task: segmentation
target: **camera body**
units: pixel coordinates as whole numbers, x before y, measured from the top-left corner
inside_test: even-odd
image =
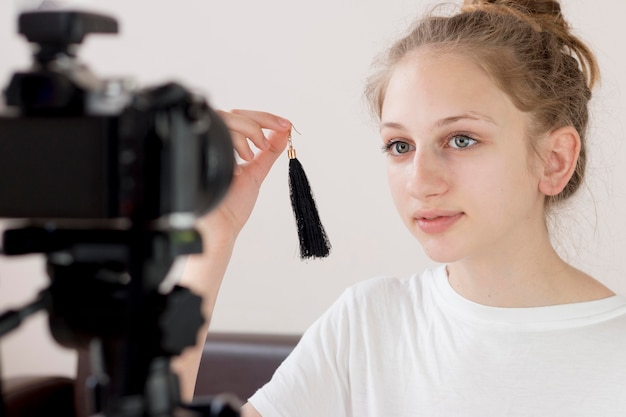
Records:
[[[158,227],[192,227],[194,218],[214,207],[229,188],[234,166],[234,157],[228,129],[204,99],[176,82],[136,91],[126,79],[100,80],[75,58],[75,50],[88,33],[117,33],[117,22],[109,17],[84,12],[64,11],[23,12],[18,21],[19,33],[36,46],[33,67],[29,71],[15,73],[5,91],[7,109],[0,116],[0,218],[25,218],[37,221],[59,220],[66,224],[91,224],[107,224],[108,220],[128,219],[149,222]]]

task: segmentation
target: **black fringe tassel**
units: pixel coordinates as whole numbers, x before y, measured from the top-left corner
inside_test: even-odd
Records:
[[[296,157],[294,148],[290,147],[289,152],[289,184],[291,201],[293,210],[296,220],[300,246],[300,255],[302,259],[327,257],[330,252],[331,246],[323,226],[322,226],[316,204],[313,197],[309,182],[302,166]]]

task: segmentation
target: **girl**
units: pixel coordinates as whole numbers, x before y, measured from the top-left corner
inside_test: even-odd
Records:
[[[375,278],[353,286],[306,332],[297,348],[276,372],[271,382],[257,392],[242,409],[243,416],[557,416],[622,416],[626,409],[626,299],[562,260],[553,248],[546,224],[546,212],[576,192],[584,176],[587,106],[599,69],[590,50],[570,32],[556,0],[467,0],[455,16],[428,16],[389,49],[365,91],[380,125],[380,132],[388,161],[388,180],[399,214],[429,256],[442,266],[407,278]],[[207,252],[189,261],[183,282],[205,297],[205,312],[209,315],[237,235],[249,216],[263,178],[285,146],[291,123],[271,114],[249,111],[233,111],[222,115],[232,131],[236,150],[247,162],[239,167],[229,197],[199,223]],[[179,359],[184,392],[189,393],[197,367],[198,350]],[[254,158],[248,140],[261,150]]]

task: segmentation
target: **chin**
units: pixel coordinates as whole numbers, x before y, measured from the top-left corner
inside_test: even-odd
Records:
[[[463,258],[465,254],[463,252],[460,248],[454,245],[440,241],[433,241],[433,239],[418,239],[424,252],[428,257],[428,258],[437,263],[443,264],[447,264],[455,262]]]
[[[453,263],[459,260],[461,258],[459,257],[453,256],[450,254],[432,254],[426,251],[426,255],[433,261],[440,264],[448,264]]]

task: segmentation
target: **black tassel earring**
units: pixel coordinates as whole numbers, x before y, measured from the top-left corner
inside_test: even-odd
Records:
[[[289,168],[289,184],[291,201],[293,210],[296,220],[300,246],[300,256],[302,259],[313,258],[322,258],[329,255],[331,246],[321,222],[315,201],[306,175],[301,164],[296,156],[296,152],[292,144],[291,132],[290,131],[288,146]],[[291,127],[299,133],[293,126]]]

